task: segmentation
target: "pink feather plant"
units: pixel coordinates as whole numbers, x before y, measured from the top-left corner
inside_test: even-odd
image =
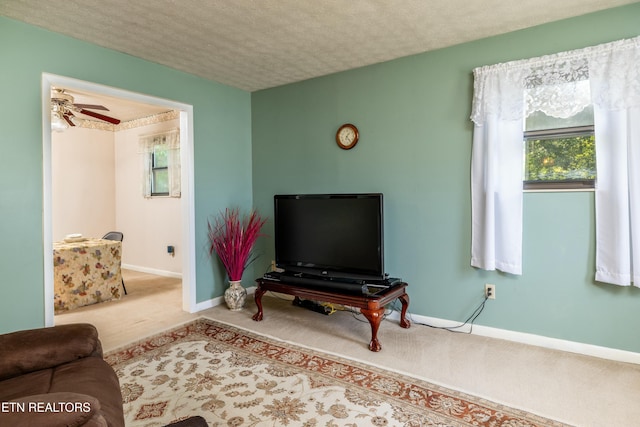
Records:
[[[240,281],[246,267],[256,258],[252,256],[252,251],[257,238],[261,236],[260,231],[267,220],[254,210],[248,215],[241,215],[239,208],[227,208],[224,212],[219,214],[215,219],[214,223],[208,222],[208,234],[210,242],[209,254],[215,252],[221,261],[228,275],[230,281]]]

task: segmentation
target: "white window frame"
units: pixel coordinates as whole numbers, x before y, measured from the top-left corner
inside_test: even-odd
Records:
[[[548,181],[540,180],[532,181],[528,181],[523,178],[523,191],[528,192],[552,192],[595,191],[596,179],[586,179],[568,180]],[[527,140],[546,138],[544,139],[561,138],[565,138],[573,136],[578,136],[591,135],[595,137],[595,129],[594,125],[589,125],[585,126],[579,126],[555,129],[544,129],[524,132],[523,142],[526,146]],[[527,154],[525,148],[523,158],[523,162],[527,162]],[[526,170],[526,165],[522,167]]]
[[[142,168],[142,194],[144,198],[163,197],[181,197],[181,185],[180,146],[179,129],[174,129],[167,131],[153,134],[141,135],[139,139],[139,147],[141,155]],[[153,154],[156,146],[167,144],[168,175],[169,179],[169,190],[168,194],[162,193],[154,193],[153,188]]]

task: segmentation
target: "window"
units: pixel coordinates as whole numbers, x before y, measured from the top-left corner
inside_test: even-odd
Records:
[[[524,145],[524,164],[523,189],[528,190],[564,190],[591,189],[595,187],[596,172],[595,141],[593,121],[593,106],[589,105],[577,113],[567,118],[559,118],[548,115],[541,111],[536,111],[530,114],[525,120]]]
[[[640,97],[640,37],[546,56],[474,68],[474,93],[471,119],[474,123],[471,170],[472,231],[471,242],[471,266],[488,270],[496,269],[513,274],[522,274],[523,167],[527,158],[522,132],[546,130],[545,134],[527,133],[531,153],[545,149],[550,152],[552,145],[563,145],[561,159],[544,154],[533,168],[545,166],[544,162],[561,162],[563,156],[575,159],[589,151],[594,123],[598,124],[595,133],[598,176],[594,196],[595,212],[595,280],[607,283],[640,286],[640,217],[633,208],[640,206],[640,189],[637,166],[640,162]],[[576,116],[592,107],[594,120],[590,123],[543,126],[533,130],[525,125],[538,112],[563,120]],[[584,148],[580,153],[572,154],[568,141],[554,142],[563,139],[572,139]],[[590,166],[574,167],[573,171],[589,170]],[[565,133],[558,135],[557,129]]]
[[[179,198],[181,195],[181,186],[180,177],[181,173],[180,160],[179,128],[161,133],[141,136],[139,140],[139,145],[141,157],[142,183],[142,193],[143,197],[148,198],[159,196],[166,196]]]
[[[151,196],[169,196],[169,184],[168,161],[167,145],[155,145],[151,154]]]
[[[524,189],[528,190],[545,189],[567,189],[594,188],[595,178],[595,140],[593,132],[593,126],[582,128],[553,129],[546,131],[525,133],[525,146]]]

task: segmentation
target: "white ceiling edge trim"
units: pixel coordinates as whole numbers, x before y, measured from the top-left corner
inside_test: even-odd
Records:
[[[166,112],[157,114],[150,116],[122,122],[116,125],[110,123],[92,120],[87,120],[81,119],[79,122],[78,127],[82,128],[116,132],[124,130],[128,130],[136,128],[160,123],[180,118],[180,112],[175,110]]]
[[[54,326],[54,290],[52,212],[52,166],[51,109],[50,100],[52,87],[68,87],[92,92],[96,94],[122,98],[143,103],[165,107],[179,112],[180,123],[182,190],[181,200],[182,216],[182,284],[182,309],[190,313],[197,312],[196,287],[195,212],[194,177],[194,151],[193,106],[175,101],[90,82],[48,73],[42,73],[41,84],[43,163],[43,212],[42,216],[43,244],[44,252],[43,256],[44,316],[44,326]]]

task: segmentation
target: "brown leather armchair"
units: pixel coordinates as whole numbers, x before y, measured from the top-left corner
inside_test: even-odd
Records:
[[[38,329],[21,331],[0,335],[0,426],[92,426],[124,427],[122,399],[118,378],[112,368],[102,359],[102,349],[96,328],[89,324],[74,324]]]

